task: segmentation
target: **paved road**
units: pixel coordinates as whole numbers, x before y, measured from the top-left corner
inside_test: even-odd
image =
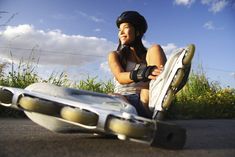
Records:
[[[51,132],[35,124],[29,120],[4,119],[0,119],[0,157],[81,157],[106,157],[124,156],[133,157],[141,157],[145,156],[150,157],[235,157],[235,120],[200,120],[174,121],[187,129],[188,139],[185,148],[182,150],[170,150],[159,148],[154,148],[146,145],[133,142],[123,141],[117,140],[117,139],[94,136],[87,134],[60,134]]]

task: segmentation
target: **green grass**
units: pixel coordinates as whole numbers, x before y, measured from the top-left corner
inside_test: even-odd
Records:
[[[111,81],[101,82],[102,81],[97,82],[97,77],[91,78],[88,75],[87,79],[79,81],[80,82],[73,87],[75,88],[85,90],[86,90],[102,93],[113,93],[114,89],[114,86],[112,82]]]
[[[175,99],[167,113],[167,117],[171,119],[181,119],[204,118],[235,118],[235,88],[223,88],[216,82],[210,82],[206,76],[206,73],[200,67],[198,71],[192,71],[189,78],[188,82],[185,86],[177,95]],[[37,65],[28,63],[23,63],[23,61],[16,67],[14,63],[10,64],[0,64],[0,85],[3,86],[15,87],[20,88],[24,88],[33,83],[40,82],[45,82],[55,84],[61,86],[104,93],[112,93],[114,89],[113,81],[97,81],[98,77],[87,77],[87,79],[76,82],[72,82],[64,72],[60,73],[52,73],[47,79],[43,79],[39,77],[36,71]],[[0,117],[23,117],[22,112],[14,110],[1,106],[0,107]],[[5,68],[11,66],[11,71],[5,74]]]
[[[235,89],[227,87],[223,88],[216,82],[209,82],[204,71],[201,69],[197,72],[192,71],[189,78],[188,82],[182,90],[178,93],[176,98],[168,112],[168,117],[171,118],[185,119],[200,118],[235,118]]]

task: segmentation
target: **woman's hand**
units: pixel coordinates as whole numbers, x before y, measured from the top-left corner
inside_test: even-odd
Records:
[[[148,76],[148,78],[152,80],[156,80],[157,77],[162,73],[163,69],[163,65],[160,65],[160,67],[156,67],[152,72],[151,75]]]

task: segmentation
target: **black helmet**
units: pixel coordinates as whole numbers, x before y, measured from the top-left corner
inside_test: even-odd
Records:
[[[127,11],[123,12],[117,19],[116,22],[118,28],[119,28],[120,24],[126,22],[132,24],[135,28],[136,29],[140,31],[140,33],[144,34],[146,32],[148,25],[147,27],[147,23],[144,17],[137,12],[135,11]]]

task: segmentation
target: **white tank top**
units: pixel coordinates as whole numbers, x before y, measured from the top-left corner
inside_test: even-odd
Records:
[[[139,94],[141,90],[142,89],[148,87],[149,82],[145,82],[139,81],[141,82],[135,82],[128,84],[120,84],[114,77],[114,93],[116,93],[124,95],[135,94]],[[132,70],[136,67],[136,63],[135,62],[127,61],[126,67],[126,71],[128,72]],[[140,66],[141,68],[146,67],[146,66],[147,65],[142,63]]]

